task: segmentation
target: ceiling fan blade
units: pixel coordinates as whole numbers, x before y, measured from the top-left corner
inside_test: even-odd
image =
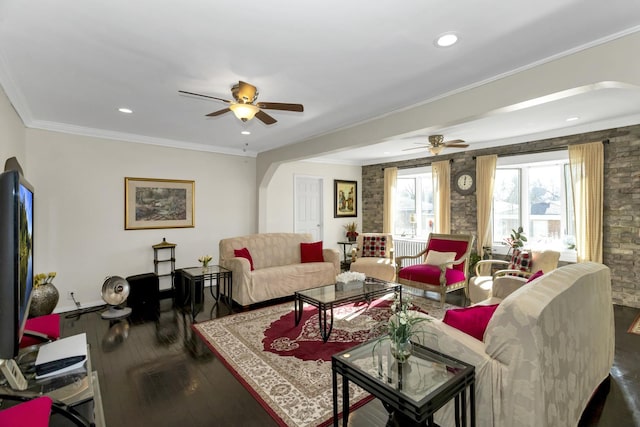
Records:
[[[240,102],[249,103],[253,103],[257,96],[257,88],[251,84],[241,81],[238,82],[237,94],[233,94],[238,100]]]
[[[179,93],[200,97],[217,100],[227,103],[231,103],[232,101],[216,97],[212,96],[206,95],[190,92],[179,90]]]
[[[455,144],[464,143],[465,141],[461,139],[457,139],[453,140],[445,141],[444,144]]]
[[[422,146],[409,148],[401,150],[404,151],[409,151],[419,149],[427,149],[431,146],[423,145]]]
[[[288,111],[303,112],[304,110],[302,104],[284,103],[262,102],[258,102],[256,105],[261,108],[266,109],[281,110]]]
[[[465,148],[469,147],[469,144],[451,143],[445,143],[444,146],[446,147],[450,147]]]
[[[256,119],[257,118],[267,125],[269,125],[273,124],[277,122],[277,120],[273,118],[273,117],[261,110],[255,114]]]
[[[212,117],[224,114],[225,113],[231,111],[229,108],[225,108],[208,114],[205,116],[209,117]]]

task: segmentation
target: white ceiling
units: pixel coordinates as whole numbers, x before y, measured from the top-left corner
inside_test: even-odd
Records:
[[[310,1],[284,0],[266,1],[142,0],[65,0],[34,2],[19,0],[1,0],[0,5],[0,83],[27,126],[111,138],[248,156],[296,143],[453,93],[564,55],[640,30],[640,0],[541,0],[534,2],[491,0],[467,2],[446,0],[362,1]],[[528,137],[575,133],[581,130],[639,123],[640,88],[628,85],[604,85],[577,89],[534,104],[489,112],[460,124],[435,126],[329,156],[321,159],[366,164],[396,158],[424,157],[424,150],[403,151],[425,140],[429,133],[443,133],[447,139],[463,138],[474,148],[525,141]],[[221,102],[178,95],[178,89],[231,99],[230,87],[240,79],[259,87],[259,101],[303,103],[304,113],[268,111],[279,122],[269,127],[255,119],[243,124],[230,113],[209,119],[204,115],[225,107]],[[451,30],[459,35],[459,43],[448,49],[434,46],[435,37]],[[116,110],[120,107],[130,107],[135,113],[126,116]],[[573,123],[564,121],[572,115],[580,118]],[[239,134],[243,129],[253,132],[248,136]]]

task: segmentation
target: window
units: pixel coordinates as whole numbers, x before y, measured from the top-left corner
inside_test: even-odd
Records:
[[[564,151],[504,158],[498,160],[493,200],[493,234],[494,250],[498,253],[505,253],[508,248],[504,244],[504,239],[510,236],[511,230],[522,226],[527,240],[526,246],[532,249],[552,249],[560,251],[564,260],[575,259],[575,228],[568,158],[568,153]]]
[[[433,231],[435,222],[433,198],[433,185],[431,167],[405,170],[400,170],[398,173],[396,193],[396,199],[394,209],[394,227],[393,234],[405,237],[426,237],[429,233]]]

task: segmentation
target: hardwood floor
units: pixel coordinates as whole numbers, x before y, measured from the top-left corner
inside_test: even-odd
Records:
[[[132,427],[161,426],[277,426],[275,422],[252,396],[208,349],[192,331],[190,314],[174,308],[171,299],[162,299],[159,319],[145,321],[133,319],[115,322],[101,319],[99,310],[82,314],[64,313],[62,323],[63,337],[86,331],[91,350],[93,368],[98,371],[107,426]],[[627,333],[627,329],[640,310],[615,305],[616,351],[608,393],[603,390],[595,396],[583,416],[579,426],[640,426],[640,336]],[[385,426],[387,415],[379,401],[375,400],[351,414],[350,426]],[[202,321],[230,314],[226,305],[215,306],[207,288],[203,308],[195,320]]]

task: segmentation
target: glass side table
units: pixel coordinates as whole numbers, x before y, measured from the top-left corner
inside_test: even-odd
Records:
[[[231,312],[233,312],[232,287],[232,272],[226,268],[216,265],[210,265],[206,267],[194,267],[182,269],[182,275],[183,281],[188,283],[190,294],[190,305],[192,318],[192,322],[195,323],[195,318],[198,312],[196,308],[196,298],[195,294],[198,283],[202,283],[202,292],[204,292],[204,284],[205,280],[210,280],[213,287],[213,280],[216,280],[216,304],[221,300],[220,287],[223,286],[223,297],[227,304]]]
[[[455,410],[456,426],[466,427],[468,419],[471,427],[475,427],[475,370],[473,366],[413,342],[413,353],[405,363],[399,363],[391,356],[388,340],[372,340],[332,356],[333,394],[333,413],[334,427],[339,425],[338,412],[338,375],[342,375],[342,402],[343,426],[347,425],[349,413],[349,385],[350,381],[364,389],[380,400],[389,413],[389,420],[395,415],[407,420],[403,425],[409,422],[429,426],[437,426],[433,419],[433,414],[451,400],[455,398]],[[467,404],[466,393],[468,388],[469,394],[469,417],[467,420]]]

